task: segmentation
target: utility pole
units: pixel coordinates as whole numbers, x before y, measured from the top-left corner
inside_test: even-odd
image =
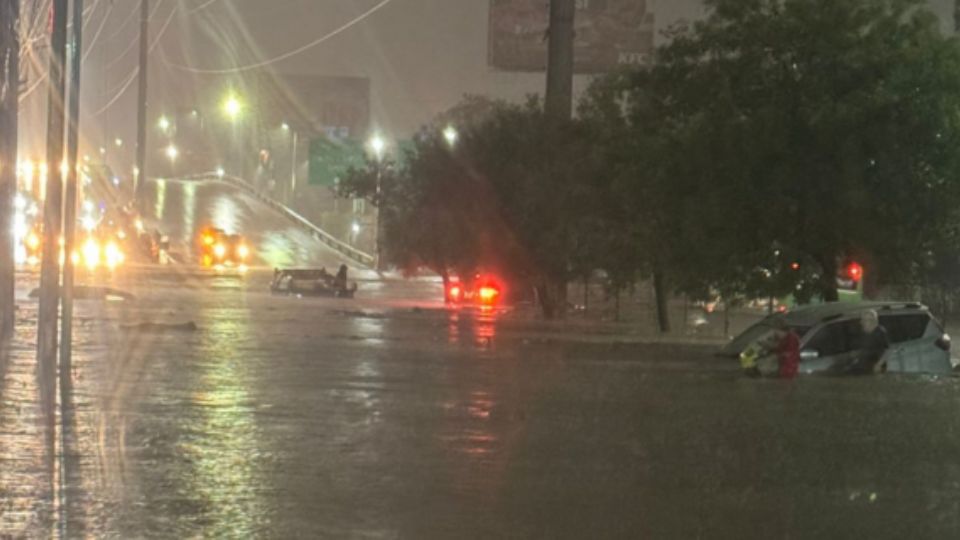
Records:
[[[141,0],[138,82],[138,114],[135,182],[134,199],[138,205],[142,203],[146,179],[147,121],[147,115],[148,49],[149,19],[149,0]]]
[[[14,288],[15,270],[13,232],[14,199],[16,193],[17,171],[19,78],[19,0],[0,0],[0,217],[0,265],[0,344],[12,334],[15,319]]]
[[[67,181],[65,193],[64,218],[64,259],[62,301],[61,307],[62,319],[60,346],[60,392],[68,391],[72,385],[71,375],[72,367],[72,338],[75,270],[72,258],[75,242],[76,215],[78,192],[78,141],[82,45],[83,9],[83,0],[73,0],[71,58],[67,134]]]
[[[575,0],[550,0],[549,7],[548,52],[545,101],[544,105],[547,122],[552,126],[561,125],[570,120],[572,115],[573,93]],[[556,276],[543,276],[540,287],[543,293],[540,300],[548,317],[564,318],[566,314],[567,282]]]
[[[545,109],[548,116],[554,119],[570,119],[572,114],[573,91],[574,53],[574,34],[575,0],[550,0],[550,8],[547,77],[547,84],[545,102]]]
[[[960,0],[954,0],[954,33],[960,32]]]
[[[63,177],[64,140],[66,28],[68,0],[52,0],[53,16],[48,83],[47,156],[48,174],[43,213],[43,234],[37,345],[38,370],[42,400],[46,412],[52,415],[56,382],[57,338],[60,278],[59,255],[59,240],[62,229]]]

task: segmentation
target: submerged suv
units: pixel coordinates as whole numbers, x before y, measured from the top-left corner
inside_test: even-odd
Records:
[[[950,352],[950,338],[924,305],[916,303],[872,302],[851,303],[832,303],[798,308],[783,314],[770,316],[747,329],[720,350],[722,356],[737,356],[750,345],[769,336],[773,329],[772,322],[774,317],[782,317],[800,337],[801,347],[800,373],[831,372],[841,370],[855,359],[861,347],[863,333],[859,325],[862,312],[873,309],[878,313],[880,325],[886,329],[891,346],[883,357],[888,372],[923,373],[948,373],[952,371]]]

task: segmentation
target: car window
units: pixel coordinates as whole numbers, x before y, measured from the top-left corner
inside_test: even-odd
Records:
[[[921,338],[924,334],[929,323],[930,317],[927,313],[919,313],[917,314],[899,314],[881,315],[879,319],[881,324],[886,330],[891,343],[899,343]]]
[[[839,355],[859,349],[862,342],[862,333],[857,320],[848,320],[832,322],[817,330],[803,349],[817,351],[821,357]]]
[[[769,340],[774,329],[769,320],[765,319],[747,329],[722,348],[720,354],[725,355],[734,356],[739,354],[749,346],[757,342]],[[790,325],[790,328],[802,339],[810,330],[811,326]]]

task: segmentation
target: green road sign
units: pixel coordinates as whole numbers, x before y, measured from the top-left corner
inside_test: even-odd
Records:
[[[365,154],[363,146],[359,143],[347,140],[335,141],[322,137],[311,140],[310,147],[309,176],[309,184],[314,185],[335,186],[339,180],[351,167],[360,168],[365,165]]]

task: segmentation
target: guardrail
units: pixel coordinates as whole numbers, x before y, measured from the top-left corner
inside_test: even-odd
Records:
[[[207,174],[191,177],[193,178],[220,181],[236,187],[249,194],[261,202],[283,215],[292,222],[309,232],[311,236],[350,260],[371,268],[375,266],[375,257],[352,246],[336,238],[285,205],[267,196],[242,179],[228,175]]]

